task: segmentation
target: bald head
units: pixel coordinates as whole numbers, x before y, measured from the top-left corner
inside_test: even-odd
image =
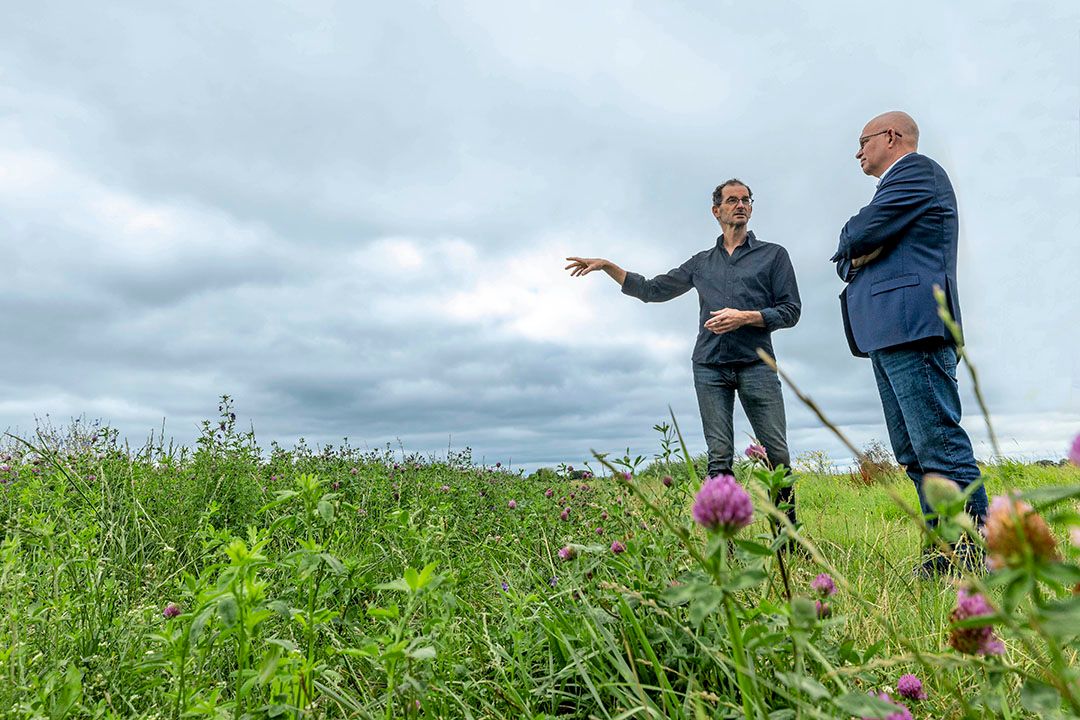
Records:
[[[872,128],[871,133],[892,128],[899,136],[899,142],[911,151],[917,150],[919,135],[918,126],[912,117],[903,111],[889,111],[874,118],[868,122],[866,128]]]
[[[919,133],[917,124],[909,115],[901,111],[890,111],[874,118],[865,125],[859,140],[859,149],[856,156],[864,173],[879,177],[898,159],[906,154],[917,150]]]

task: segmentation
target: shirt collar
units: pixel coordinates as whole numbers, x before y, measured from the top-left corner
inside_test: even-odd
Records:
[[[876,187],[880,187],[881,184],[885,179],[890,171],[903,159],[912,154],[910,150],[909,152],[896,159],[885,171],[880,177],[877,183]]]
[[[755,248],[759,243],[756,239],[753,231],[748,231],[744,242],[736,248],[745,246],[747,250]],[[723,233],[717,239],[717,243],[716,245],[719,249],[723,247]]]

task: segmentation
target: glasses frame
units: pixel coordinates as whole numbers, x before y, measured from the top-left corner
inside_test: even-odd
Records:
[[[902,137],[902,133],[896,131],[891,128],[889,128],[879,132],[860,137],[858,141],[859,143],[859,149],[862,150],[871,138],[888,133],[892,133],[896,137]]]
[[[753,198],[739,198],[729,197],[721,203],[731,208],[735,208],[742,204],[746,205],[748,207],[752,207],[753,203]],[[730,202],[734,200],[736,202]]]

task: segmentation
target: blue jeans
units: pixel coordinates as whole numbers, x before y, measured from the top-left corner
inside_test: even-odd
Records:
[[[952,480],[963,489],[980,478],[981,474],[976,464],[970,439],[960,424],[962,412],[956,377],[957,351],[952,345],[941,339],[931,339],[871,352],[871,358],[894,455],[915,484],[923,514],[932,513],[921,488],[924,474],[934,473]],[[980,527],[985,519],[988,503],[986,490],[980,486],[968,500],[967,511]]]
[[[779,376],[762,361],[747,364],[733,365],[702,363],[694,363],[693,369],[695,386],[708,453],[708,475],[732,474],[734,450],[733,427],[734,400],[737,393],[743,409],[758,441],[765,447],[769,463],[775,468],[781,464],[790,469],[790,459],[786,436],[786,418]],[[794,489],[790,487],[782,490],[777,501],[794,503]],[[787,511],[790,519],[795,522],[794,508]]]

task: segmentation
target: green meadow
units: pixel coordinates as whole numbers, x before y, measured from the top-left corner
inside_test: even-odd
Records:
[[[777,554],[759,469],[744,463],[738,474],[754,498],[755,520],[730,542],[695,525],[690,513],[701,470],[671,452],[670,437],[626,479],[592,458],[588,474],[566,467],[527,476],[475,464],[467,451],[441,458],[341,447],[260,448],[252,435],[239,432],[227,403],[193,449],[155,444],[129,449],[107,428],[79,425],[7,443],[0,469],[0,595],[0,708],[12,718],[736,718],[904,717],[876,693],[897,697],[897,679],[907,672],[919,677],[928,697],[904,701],[913,718],[1076,717],[1079,608],[1071,591],[1078,551],[1068,540],[1080,487],[1080,469],[1003,463],[984,469],[989,494],[1026,490],[1057,536],[1060,556],[977,579],[1000,612],[992,628],[1007,647],[1003,656],[963,655],[948,644],[959,578],[915,579],[924,534],[901,505],[917,506],[911,482],[891,471],[870,479],[801,468],[796,485],[804,549]],[[837,582],[826,614],[815,612],[810,582],[825,571]]]

